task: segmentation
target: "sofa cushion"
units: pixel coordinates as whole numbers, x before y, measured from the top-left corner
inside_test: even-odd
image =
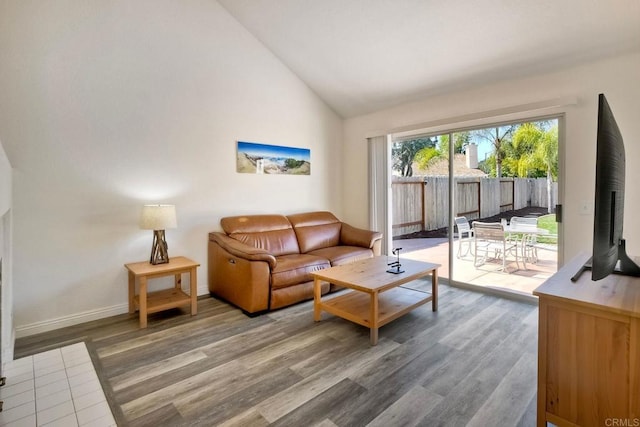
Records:
[[[272,270],[271,277],[271,285],[273,289],[276,289],[311,281],[315,278],[310,273],[327,268],[331,266],[328,259],[317,256],[306,254],[295,254],[293,255],[287,255],[276,257],[277,263],[276,267]]]
[[[332,266],[336,266],[374,257],[371,249],[353,246],[335,246],[333,247],[323,248],[310,252],[309,255],[315,255],[329,260]]]
[[[295,233],[289,220],[284,215],[251,215],[247,216],[223,217],[220,222],[223,229],[230,237],[248,245],[265,250],[275,256],[292,254],[296,254],[300,252]]]
[[[307,253],[315,250],[339,245],[340,241],[340,235],[342,224],[334,215],[329,212],[311,212],[301,214],[289,215],[288,218],[295,231],[301,253]]]

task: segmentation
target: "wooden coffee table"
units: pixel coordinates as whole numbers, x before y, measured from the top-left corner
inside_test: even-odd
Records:
[[[419,306],[431,301],[433,312],[437,311],[437,293],[438,281],[437,270],[440,264],[436,264],[405,259],[401,259],[403,273],[399,274],[387,273],[388,262],[395,261],[395,257],[380,256],[350,264],[333,267],[312,273],[314,277],[314,321],[320,321],[322,310],[363,326],[370,328],[370,345],[376,345],[378,340],[378,328],[398,318]],[[432,293],[399,286],[428,275],[432,277]],[[329,296],[322,300],[321,285],[324,281],[353,290],[336,296]]]

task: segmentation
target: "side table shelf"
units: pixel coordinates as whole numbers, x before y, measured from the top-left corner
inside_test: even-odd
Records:
[[[197,268],[200,264],[185,257],[173,257],[168,263],[153,265],[148,262],[141,262],[124,264],[128,271],[129,301],[129,313],[134,313],[138,308],[140,328],[147,328],[147,314],[174,308],[191,305],[191,315],[197,314]],[[174,288],[166,289],[152,292],[148,292],[147,283],[149,279],[164,277],[174,275]],[[182,275],[187,273],[190,277],[190,294],[185,293],[182,289]],[[138,286],[138,292],[136,295],[136,282]]]
[[[147,293],[147,313],[152,313],[178,307],[188,305],[191,303],[191,297],[181,290],[175,289],[168,289]],[[135,294],[134,300],[136,308],[140,306],[140,296]]]

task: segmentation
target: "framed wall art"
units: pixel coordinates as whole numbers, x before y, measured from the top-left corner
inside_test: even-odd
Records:
[[[249,142],[237,141],[237,173],[270,174],[310,175],[310,150],[308,149],[271,145]]]

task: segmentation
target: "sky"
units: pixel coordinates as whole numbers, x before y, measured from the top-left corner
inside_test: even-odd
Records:
[[[492,144],[485,140],[475,138],[471,140],[474,142],[478,145],[478,161],[483,161],[491,155],[493,150],[492,145]]]

